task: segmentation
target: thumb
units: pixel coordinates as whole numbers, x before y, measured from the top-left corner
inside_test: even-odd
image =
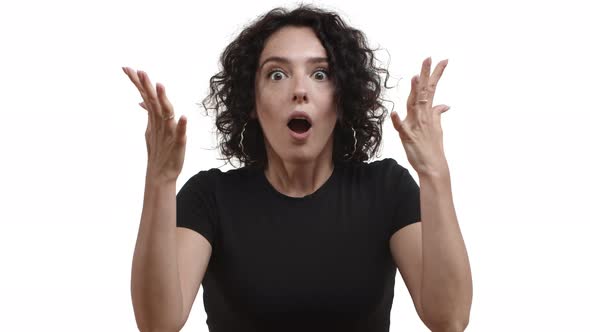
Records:
[[[399,132],[401,132],[402,128],[401,120],[398,115],[397,112],[393,111],[391,114],[391,118],[393,123],[394,128]]]

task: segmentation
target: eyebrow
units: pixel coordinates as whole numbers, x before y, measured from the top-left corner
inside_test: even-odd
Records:
[[[272,61],[284,63],[290,63],[290,60],[284,57],[274,56],[272,56],[268,58],[259,66],[259,70],[260,69],[268,62]],[[328,62],[328,58],[324,57],[311,57],[306,60],[306,63],[317,63]]]

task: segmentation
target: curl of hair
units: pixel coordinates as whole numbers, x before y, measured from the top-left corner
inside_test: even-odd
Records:
[[[230,163],[234,157],[246,166],[266,166],[267,159],[262,128],[257,120],[249,117],[255,106],[255,77],[261,53],[268,37],[284,26],[311,27],[327,52],[331,78],[334,82],[338,119],[334,131],[333,162],[349,160],[364,161],[374,157],[380,148],[382,136],[382,125],[388,110],[382,105],[380,72],[386,74],[385,85],[390,72],[375,65],[374,50],[369,48],[364,33],[347,25],[336,13],[317,8],[311,5],[299,5],[299,7],[290,11],[284,8],[274,8],[244,29],[226,48],[219,59],[223,70],[210,78],[210,92],[202,103],[205,109],[214,109],[216,113],[217,138],[223,159]],[[357,142],[355,151],[353,132],[351,126],[355,129]]]

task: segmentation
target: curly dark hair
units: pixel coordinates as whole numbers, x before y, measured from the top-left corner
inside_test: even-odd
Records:
[[[334,131],[333,161],[355,160],[364,161],[375,156],[381,145],[383,122],[388,110],[382,105],[380,73],[386,73],[385,86],[390,72],[375,65],[374,50],[369,48],[364,33],[347,25],[335,12],[328,11],[309,5],[301,4],[291,12],[284,8],[274,8],[244,29],[226,48],[219,59],[223,70],[210,78],[210,93],[202,102],[205,109],[215,109],[217,133],[223,158],[231,164],[231,159],[236,158],[247,167],[252,166],[266,167],[267,159],[262,130],[258,120],[250,118],[250,113],[255,109],[255,77],[261,52],[268,37],[284,26],[311,27],[326,51],[332,79],[335,81],[335,100],[337,108],[338,118]],[[243,136],[244,155],[240,146],[242,129],[247,122],[247,127]],[[355,151],[353,131],[351,127],[355,129],[357,142]]]

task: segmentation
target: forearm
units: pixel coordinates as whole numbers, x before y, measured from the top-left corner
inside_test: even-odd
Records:
[[[472,299],[472,280],[469,260],[454,208],[451,189],[450,176],[447,171],[436,175],[420,175],[420,197],[422,228],[423,258],[423,271],[421,289],[421,304],[424,315],[435,331],[462,331],[468,324]]]
[[[176,246],[176,183],[155,183],[148,178],[145,189],[143,209],[132,264],[131,289],[132,301],[138,328],[143,331],[154,330],[175,330],[182,317],[183,307],[182,296],[178,272]]]

